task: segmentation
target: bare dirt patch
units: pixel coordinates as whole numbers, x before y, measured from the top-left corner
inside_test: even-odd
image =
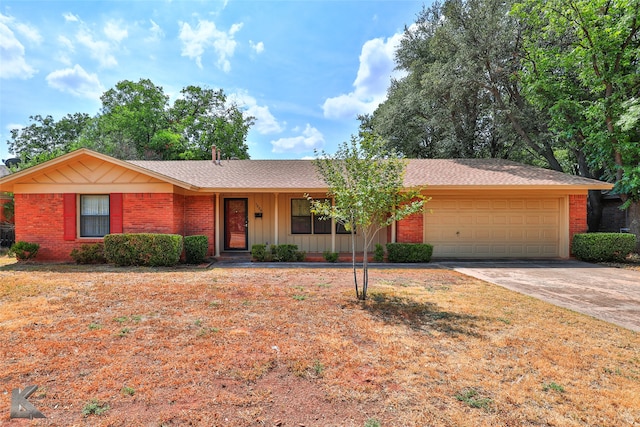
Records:
[[[638,334],[448,270],[371,270],[369,302],[356,302],[349,269],[129,269],[102,267],[23,265],[5,262],[0,274],[0,424],[58,426],[163,426],[192,425],[215,426],[412,426],[416,425],[453,426],[626,426],[640,424],[640,340]],[[33,384],[40,388],[28,399],[48,417],[44,420],[9,420],[11,390]]]

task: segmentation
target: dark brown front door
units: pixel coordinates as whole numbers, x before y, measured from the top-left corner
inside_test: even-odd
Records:
[[[225,237],[224,250],[248,250],[248,220],[247,209],[248,203],[246,198],[234,198],[232,199],[224,199],[224,216]]]

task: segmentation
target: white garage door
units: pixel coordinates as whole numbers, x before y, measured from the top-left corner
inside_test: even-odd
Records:
[[[560,199],[443,199],[434,197],[426,206],[433,212],[425,214],[425,241],[435,246],[433,257],[448,258],[508,258],[559,257]]]

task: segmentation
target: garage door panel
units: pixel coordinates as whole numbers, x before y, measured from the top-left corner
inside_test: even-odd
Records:
[[[427,243],[434,244],[434,257],[467,257],[471,258],[490,257],[557,257],[559,253],[559,213],[560,199],[554,199],[485,199],[443,200],[431,200],[429,207],[432,212],[425,215],[425,235]]]

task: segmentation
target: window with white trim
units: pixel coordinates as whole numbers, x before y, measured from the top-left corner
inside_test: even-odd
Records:
[[[110,233],[110,224],[109,195],[80,195],[80,237],[103,237]]]

